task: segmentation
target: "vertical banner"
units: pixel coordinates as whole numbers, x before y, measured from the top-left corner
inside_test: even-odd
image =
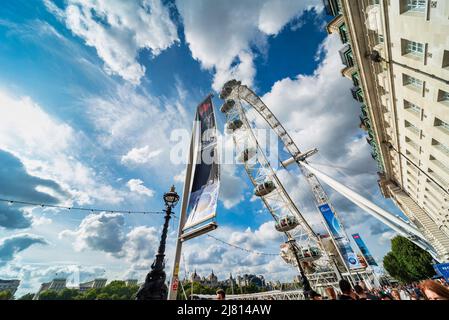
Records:
[[[359,234],[360,233],[356,233],[351,235],[360,250],[367,263],[371,266],[378,266],[378,265],[374,258],[371,254],[369,250],[364,242],[361,238]]]
[[[350,269],[358,269],[362,267],[358,260],[357,256],[354,252],[350,244],[349,240],[342,229],[341,225],[338,219],[333,212],[328,204],[324,204],[318,207],[323,216],[325,220],[343,258]]]
[[[193,179],[190,191],[188,196],[187,215],[187,221],[183,227],[183,231],[197,227],[209,220],[213,219],[216,214],[216,208],[218,199],[220,179],[219,178],[219,170],[217,144],[217,134],[215,116],[211,96],[210,96],[198,106],[195,119],[197,124],[195,127],[199,130],[198,134],[192,135],[197,160],[193,170]]]
[[[449,263],[440,263],[442,264],[437,264],[433,265],[434,268],[437,274],[444,278],[447,283],[449,283]]]

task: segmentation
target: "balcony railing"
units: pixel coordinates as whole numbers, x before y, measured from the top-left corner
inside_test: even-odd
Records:
[[[358,101],[359,102],[363,103],[364,101],[364,97],[362,89],[359,87],[352,87],[351,89],[351,93],[354,99]]]
[[[440,143],[438,143],[434,145],[435,148],[444,153],[448,155],[449,155],[449,147],[446,146]]]
[[[440,186],[441,186],[446,190],[448,190],[448,181],[442,178],[434,172],[430,170],[429,170],[428,174],[436,181],[437,181]]]
[[[432,160],[431,161],[431,162],[441,169],[446,173],[449,174],[449,167],[444,164],[440,161],[436,159]]]

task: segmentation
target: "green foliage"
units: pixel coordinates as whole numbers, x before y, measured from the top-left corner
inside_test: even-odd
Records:
[[[58,292],[53,290],[45,290],[39,294],[39,300],[59,300],[58,297]]]
[[[32,293],[28,293],[24,295],[19,298],[18,300],[32,300],[34,296],[34,294]]]
[[[138,289],[138,285],[126,286],[125,281],[113,281],[107,285],[103,288],[95,289],[90,289],[84,292],[81,292],[75,289],[71,289],[67,288],[59,292],[51,290],[47,290],[42,292],[39,297],[40,300],[134,300]]]
[[[13,296],[11,292],[9,291],[0,291],[0,300],[12,300],[13,298]]]
[[[64,289],[58,293],[58,300],[74,300],[75,297],[78,296],[79,292],[78,290],[66,288]]]
[[[401,236],[397,236],[391,240],[391,246],[392,250],[384,257],[383,264],[386,271],[393,277],[403,283],[408,283],[425,279],[432,277],[434,274],[434,270],[432,266],[432,258],[429,253],[419,247],[407,239]]]

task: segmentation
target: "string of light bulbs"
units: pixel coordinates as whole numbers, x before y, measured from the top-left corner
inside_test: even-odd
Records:
[[[12,205],[17,204],[31,206],[38,206],[44,208],[50,208],[61,209],[71,211],[84,211],[94,213],[104,212],[111,213],[134,214],[165,214],[165,211],[146,211],[124,210],[121,209],[117,210],[106,209],[94,208],[79,207],[71,206],[64,206],[45,203],[41,203],[26,201],[10,199],[6,199],[0,198],[0,202],[8,203]]]

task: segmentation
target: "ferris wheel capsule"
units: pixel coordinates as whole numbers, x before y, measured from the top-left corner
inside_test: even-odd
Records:
[[[254,194],[259,197],[265,196],[270,193],[274,190],[276,189],[276,187],[273,181],[265,181],[262,183],[257,185],[254,191]]]
[[[250,147],[245,149],[238,155],[237,159],[240,162],[246,162],[255,156],[257,151],[256,150],[254,147]]]
[[[241,82],[234,79],[225,83],[219,95],[219,98],[224,100],[225,99],[229,96],[235,86],[241,84]]]
[[[243,122],[239,119],[234,119],[234,120],[227,122],[226,127],[226,132],[231,133],[232,133],[236,130],[242,127],[243,126]]]
[[[311,262],[319,259],[322,255],[321,250],[317,247],[308,246],[304,247],[299,247],[296,243],[292,245],[295,246],[295,250],[297,255],[300,262]],[[290,242],[287,242],[280,245],[280,255],[284,261],[290,264],[297,265],[297,260],[295,256],[295,253]]]
[[[280,232],[285,232],[289,231],[293,229],[299,225],[299,223],[296,217],[292,215],[287,215],[283,217],[282,217],[277,221],[275,225],[275,229]]]
[[[226,100],[221,107],[220,110],[223,113],[227,113],[234,107],[235,103],[236,102],[232,99],[228,99],[230,100]]]

